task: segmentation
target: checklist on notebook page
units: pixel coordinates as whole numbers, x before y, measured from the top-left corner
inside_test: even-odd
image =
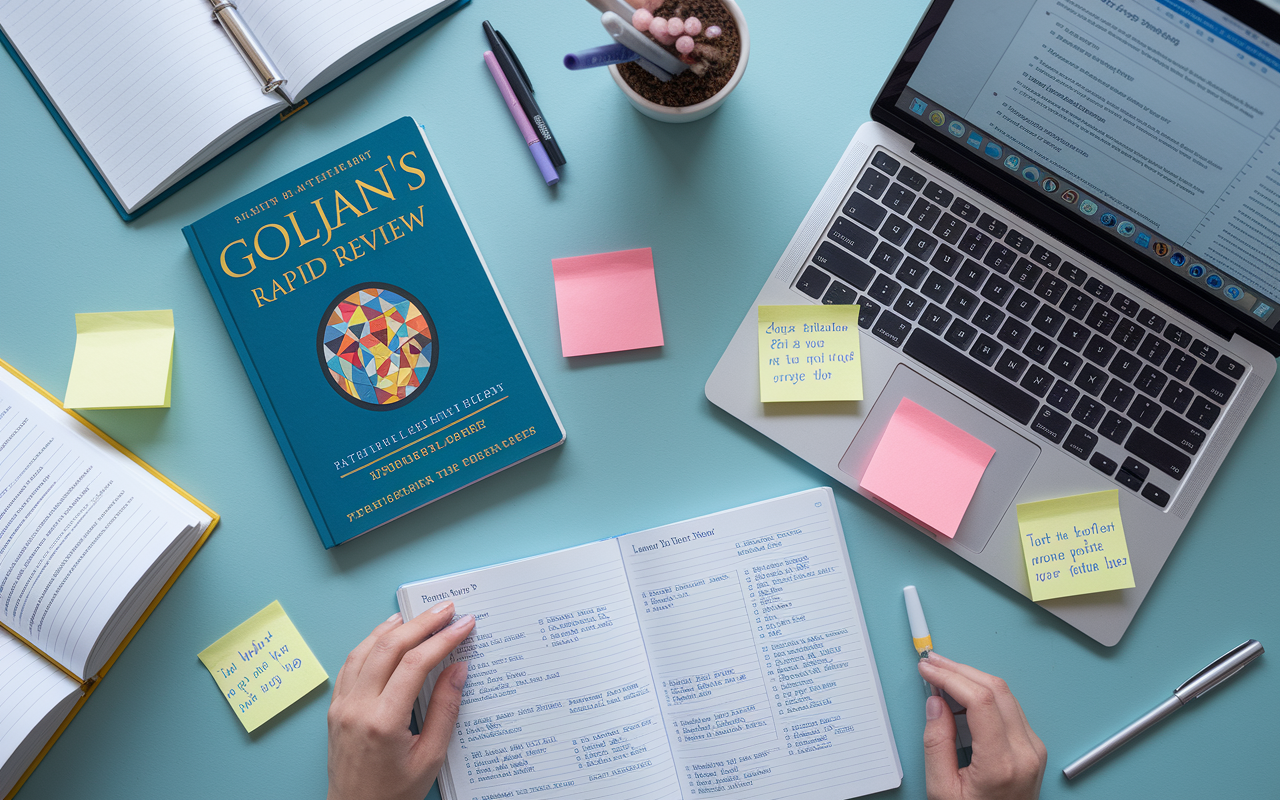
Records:
[[[902,773],[831,491],[818,489],[517,562],[403,586],[397,596],[407,619],[444,599],[454,600],[458,614],[476,614],[476,630],[450,658],[471,662],[462,707],[440,786],[446,800],[542,794],[570,798],[671,798],[730,797],[736,800],[790,796],[837,800],[897,787]],[[420,700],[424,705],[437,670]]]
[[[441,781],[442,794],[450,800],[487,796],[544,785],[558,798],[597,797],[604,785],[613,800],[672,797],[676,786],[672,758],[616,542],[607,540],[527,560],[400,588],[401,609],[409,619],[442,600],[453,599],[458,613],[477,616],[476,630],[455,652],[453,659],[470,661],[459,717]]]

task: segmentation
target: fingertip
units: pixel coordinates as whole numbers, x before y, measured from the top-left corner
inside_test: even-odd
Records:
[[[449,627],[450,630],[460,631],[466,629],[468,631],[474,627],[476,620],[474,615],[469,614],[458,618]]]
[[[945,709],[945,702],[940,696],[932,695],[927,698],[925,712],[927,721],[933,720],[939,718]]]
[[[414,626],[410,634],[419,641],[429,638],[447,628],[454,613],[454,603],[450,601],[442,601],[414,617],[408,623]]]
[[[403,618],[400,612],[396,612],[389,617],[383,624],[392,623]]]
[[[959,766],[955,744],[956,730],[955,721],[944,699],[939,696],[931,696],[926,699],[925,709],[926,719],[922,739],[927,791],[930,797],[959,797],[957,783]]]
[[[469,661],[462,661],[456,663],[450,667],[449,681],[454,688],[460,692],[464,690],[469,670]]]

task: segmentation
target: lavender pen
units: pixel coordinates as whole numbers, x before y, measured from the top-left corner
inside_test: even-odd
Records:
[[[516,124],[529,147],[535,161],[547,185],[552,186],[559,182],[560,178],[545,148],[521,107],[516,96],[492,51],[485,51],[484,60]]]

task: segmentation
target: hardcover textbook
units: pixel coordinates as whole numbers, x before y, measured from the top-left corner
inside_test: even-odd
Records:
[[[341,543],[562,442],[565,434],[420,128],[407,116],[262,187],[183,229],[188,242],[326,548]]]
[[[12,798],[215,527],[219,517],[75,414],[63,410],[55,399],[0,360],[0,780],[0,797]]]
[[[702,517],[501,565],[402,585],[396,595],[406,622],[442,600],[453,600],[457,614],[475,614],[476,630],[431,674],[415,708],[420,723],[435,680],[448,662],[469,661],[458,719],[438,781],[443,800],[476,800],[529,796],[563,799],[664,800],[720,797],[726,800],[843,800],[900,786],[902,770],[833,495],[829,488],[818,488]]]

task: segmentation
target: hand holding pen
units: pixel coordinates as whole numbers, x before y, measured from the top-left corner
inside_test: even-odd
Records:
[[[1020,706],[1003,680],[936,654],[916,587],[912,585],[903,590],[913,645],[919,657],[918,670],[924,681],[927,696],[924,748],[928,800],[1033,800],[1037,799],[1047,760],[1046,748],[1030,726]]]
[[[955,746],[956,724],[947,703],[940,696],[930,696],[926,701],[926,724],[924,734],[924,750],[927,793],[930,800],[1036,800],[1047,763],[1047,750],[1031,728],[1018,702],[1002,679],[931,652],[917,664],[924,680],[954,698],[965,707],[973,742],[971,760],[967,767],[959,768]]]

